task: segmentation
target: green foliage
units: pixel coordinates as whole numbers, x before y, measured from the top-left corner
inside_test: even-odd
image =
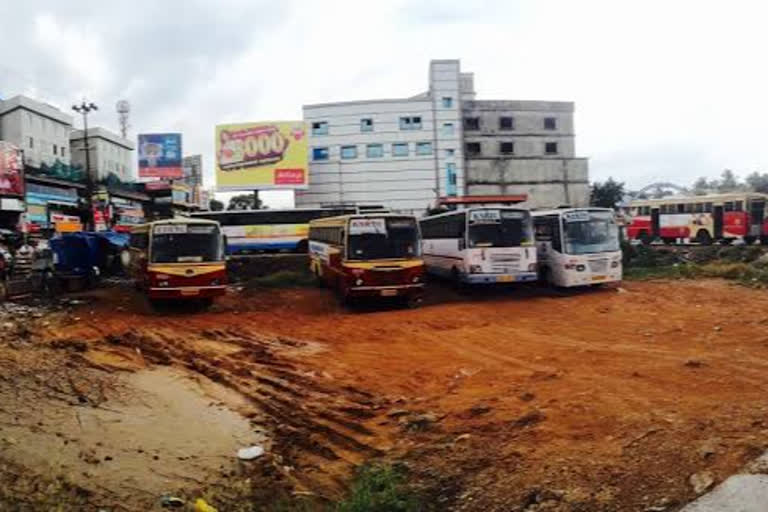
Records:
[[[248,287],[276,288],[293,287],[302,287],[314,285],[314,277],[309,271],[303,272],[299,272],[287,270],[281,270],[264,276],[255,278],[248,281]]]
[[[224,210],[224,203],[220,201],[215,199],[211,199],[209,203],[209,209],[212,211],[220,211]]]
[[[262,201],[256,199],[255,194],[251,193],[249,194],[239,194],[230,198],[229,204],[226,210],[250,210],[262,208]]]
[[[622,199],[625,194],[624,183],[615,181],[609,177],[607,181],[603,183],[596,182],[592,184],[590,196],[590,204],[593,206],[609,208],[614,208]]]
[[[727,192],[731,192],[739,190],[741,186],[738,179],[730,169],[726,169],[721,173],[721,177],[718,183],[717,188],[718,192],[723,193]]]
[[[756,171],[747,176],[745,180],[750,189],[756,192],[768,194],[768,173],[760,173]]]
[[[421,510],[418,501],[414,494],[407,488],[403,474],[394,467],[372,465],[363,467],[358,474],[348,498],[338,504],[335,508],[336,512],[414,512]]]

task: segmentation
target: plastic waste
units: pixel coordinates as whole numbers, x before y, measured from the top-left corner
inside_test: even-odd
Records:
[[[166,495],[161,498],[161,506],[164,508],[180,508],[184,506],[185,502],[183,499],[173,496]]]
[[[240,449],[237,453],[237,457],[242,460],[251,460],[259,457],[264,454],[264,447],[257,445],[249,447]]]
[[[210,505],[202,498],[198,498],[195,502],[194,508],[194,512],[218,512],[218,509]]]

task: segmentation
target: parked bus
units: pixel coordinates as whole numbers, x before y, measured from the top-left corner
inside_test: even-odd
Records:
[[[380,207],[374,206],[368,207],[342,206],[341,207],[288,209],[278,210],[267,209],[255,210],[204,212],[192,213],[192,217],[218,221],[227,239],[227,250],[229,254],[237,254],[257,252],[307,252],[309,223],[313,219],[359,213],[368,210],[385,211]]]
[[[197,299],[209,305],[215,296],[224,295],[227,278],[224,250],[225,243],[218,222],[202,219],[174,219],[157,221],[133,227],[130,235],[129,252],[129,269],[137,288],[144,291],[152,302],[168,299]]]
[[[310,268],[318,281],[335,288],[344,301],[358,297],[398,297],[415,306],[420,301],[423,293],[424,263],[420,256],[420,241],[418,223],[413,216],[390,214],[359,214],[317,219],[310,222],[309,244]]]
[[[535,281],[537,277],[537,259],[530,213],[525,209],[510,207],[481,207],[448,212],[420,219],[423,255],[428,273],[451,279],[458,287],[466,284]]]
[[[766,215],[767,194],[745,192],[687,197],[668,197],[657,199],[631,201],[628,207],[628,211],[631,221],[626,228],[627,237],[647,244],[654,240],[659,239],[669,244],[679,241],[697,242],[703,245],[708,245],[715,241],[731,242],[735,240],[742,240],[749,245],[759,239],[764,243],[768,243],[768,219]]]
[[[532,212],[538,251],[540,278],[545,282],[558,286],[565,287],[594,285],[622,281],[622,254],[620,248],[618,227],[616,223],[614,210],[605,208],[566,208],[554,210]]]

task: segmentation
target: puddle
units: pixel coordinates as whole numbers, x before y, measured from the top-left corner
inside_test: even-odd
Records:
[[[265,434],[255,430],[249,421],[235,411],[249,406],[240,395],[203,377],[191,377],[181,371],[168,368],[156,368],[118,376],[119,398],[111,398],[96,408],[88,406],[61,406],[61,402],[47,403],[45,398],[15,408],[6,403],[0,412],[0,448],[7,457],[39,472],[64,475],[73,482],[86,488],[98,488],[129,497],[126,501],[137,503],[157,500],[162,494],[211,482],[237,463],[235,455],[238,449],[255,444],[268,446]]]

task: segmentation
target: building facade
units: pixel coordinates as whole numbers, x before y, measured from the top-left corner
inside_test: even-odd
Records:
[[[133,173],[134,150],[135,146],[133,142],[101,127],[96,127],[88,129],[88,141],[90,149],[90,174],[93,180],[100,181],[106,179],[111,173],[122,182],[129,183],[135,180]],[[70,136],[70,142],[72,154],[72,163],[81,166],[85,169],[86,165],[84,130],[74,130]]]
[[[73,124],[73,117],[48,104],[40,102],[24,96],[16,96],[4,101],[0,101],[0,140],[4,140],[18,146],[23,152],[25,165],[38,168],[43,165],[52,166],[58,161],[65,165],[70,165],[69,139]]]
[[[302,111],[310,132],[310,184],[307,190],[295,192],[296,207],[316,207],[341,204],[382,205],[398,211],[420,214],[441,202],[459,199],[463,196],[527,194],[530,206],[583,205],[587,199],[587,160],[574,158],[573,103],[475,100],[474,74],[461,72],[459,60],[435,60],[430,63],[428,92],[408,98],[305,105]],[[536,122],[551,124],[547,118],[555,118],[555,129],[533,129]],[[500,118],[512,118],[512,128],[494,129]],[[486,148],[499,147],[494,154],[482,152]],[[515,144],[518,151],[509,151]]]

